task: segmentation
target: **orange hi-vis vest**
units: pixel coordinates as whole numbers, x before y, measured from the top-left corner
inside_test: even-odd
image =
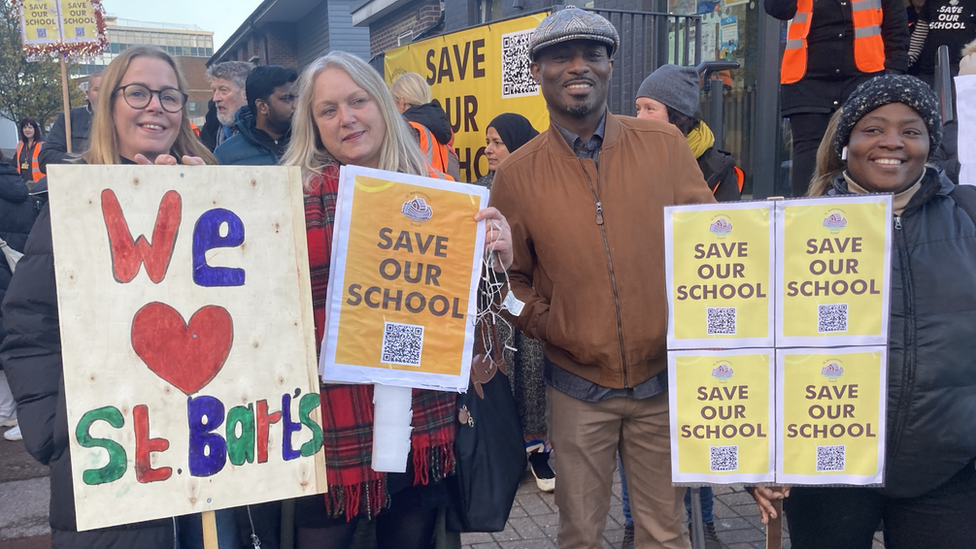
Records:
[[[35,143],[35,144],[30,165],[31,175],[34,182],[37,182],[46,175],[40,171],[38,159],[43,143],[39,141]],[[24,145],[23,141],[19,141],[16,149],[15,158],[18,163],[18,171],[22,174],[24,167],[20,158]]]
[[[447,146],[439,143],[429,130],[422,124],[412,121],[407,121],[409,125],[415,129],[419,136],[419,142],[420,148],[424,155],[430,177],[441,179],[455,180],[455,178],[448,174],[448,167],[449,159]]]
[[[855,62],[858,69],[865,73],[875,73],[885,70],[885,60],[884,45],[881,33],[883,14],[880,0],[852,0],[851,5],[854,28],[854,46]],[[814,0],[797,0],[797,11],[789,26],[786,46],[781,67],[781,84],[791,84],[803,79],[807,68],[807,38],[811,25]]]

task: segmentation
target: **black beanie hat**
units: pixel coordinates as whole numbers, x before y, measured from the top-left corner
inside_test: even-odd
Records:
[[[514,152],[523,145],[539,134],[525,117],[516,113],[504,113],[497,116],[489,123],[488,128],[494,128],[505,145],[509,153]]]
[[[885,75],[875,77],[860,84],[849,97],[843,106],[833,144],[836,153],[841,156],[843,148],[848,145],[851,132],[859,120],[869,113],[880,107],[894,103],[901,103],[910,107],[920,115],[927,127],[930,143],[929,155],[933,154],[941,142],[942,136],[942,122],[938,98],[928,85],[916,77],[907,75]]]

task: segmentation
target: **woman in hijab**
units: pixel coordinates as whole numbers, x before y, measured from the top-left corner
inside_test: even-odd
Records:
[[[548,463],[551,447],[547,436],[545,384],[542,375],[542,362],[543,356],[541,343],[526,336],[502,322],[499,326],[499,335],[503,341],[511,340],[511,346],[518,350],[505,350],[505,358],[519,415],[521,419],[529,464],[539,489],[545,492],[553,492],[555,488],[555,473]],[[474,183],[490,189],[495,171],[501,161],[539,134],[524,116],[514,113],[504,113],[495,117],[486,128],[486,144],[485,153],[489,166],[489,172]]]
[[[490,189],[495,170],[500,162],[513,152],[539,134],[524,116],[514,113],[504,113],[497,116],[491,121],[486,129],[486,143],[485,154],[489,164],[489,172],[475,182]]]

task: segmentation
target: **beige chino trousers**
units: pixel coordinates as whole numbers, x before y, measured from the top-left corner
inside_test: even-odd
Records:
[[[671,480],[670,435],[667,392],[646,399],[614,398],[595,403],[580,401],[547,385],[547,393],[551,414],[550,440],[556,453],[556,484],[555,501],[559,509],[558,545],[560,549],[603,549],[603,534],[610,505],[613,475],[618,448],[627,477],[631,511],[635,525],[635,549],[691,549],[684,518],[683,498],[686,487],[672,487]]]

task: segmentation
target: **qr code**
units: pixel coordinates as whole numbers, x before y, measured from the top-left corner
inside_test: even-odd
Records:
[[[37,29],[37,35],[39,39],[43,38],[47,38],[47,29],[42,27]]]
[[[835,446],[816,446],[817,455],[816,464],[816,471],[820,472],[837,471],[841,471],[845,470],[845,452],[846,446],[842,445]]]
[[[381,362],[392,364],[420,367],[423,347],[424,326],[386,322],[383,337]]]
[[[736,335],[736,307],[706,307],[707,321],[707,335]]]
[[[538,95],[539,89],[530,72],[530,60],[528,52],[528,46],[534,29],[502,34],[502,99]]]
[[[738,445],[731,446],[709,446],[710,458],[710,471],[717,472],[738,471]]]
[[[848,330],[848,304],[828,304],[828,305],[818,305],[818,333],[845,332]]]
[[[75,33],[76,37],[80,38],[84,38],[85,36],[85,27],[75,27]]]

